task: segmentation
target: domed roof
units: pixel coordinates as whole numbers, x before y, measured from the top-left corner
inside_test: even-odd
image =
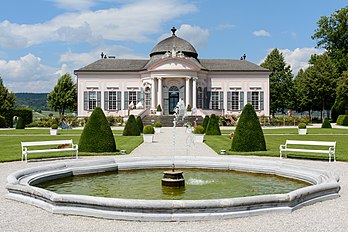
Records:
[[[159,42],[152,50],[150,54],[150,58],[151,57],[155,55],[162,55],[169,51],[173,51],[172,50],[174,47],[176,51],[184,53],[185,56],[197,58],[198,54],[194,47],[187,41],[181,38],[176,36],[175,33],[176,30],[173,26],[172,31],[173,35]]]

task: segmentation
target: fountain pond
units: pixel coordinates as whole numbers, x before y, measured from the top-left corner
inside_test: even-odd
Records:
[[[338,197],[340,188],[338,184],[339,178],[332,173],[305,167],[292,165],[282,161],[277,161],[247,158],[178,156],[162,157],[124,157],[106,158],[93,161],[77,161],[53,164],[51,165],[20,170],[8,176],[7,181],[7,198],[30,204],[58,214],[80,215],[113,219],[149,221],[185,221],[221,219],[254,215],[272,212],[290,212],[305,205]],[[177,170],[185,170],[185,187],[174,189],[161,186],[161,179],[163,175],[163,169],[170,169],[174,163]],[[75,184],[77,179],[84,181],[79,184]],[[259,181],[260,174],[265,180]],[[56,188],[57,182],[61,186]]]

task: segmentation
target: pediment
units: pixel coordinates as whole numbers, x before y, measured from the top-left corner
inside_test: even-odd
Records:
[[[148,68],[149,71],[160,71],[167,70],[165,71],[172,70],[182,70],[186,71],[190,70],[191,71],[195,71],[200,70],[200,68],[196,66],[196,65],[189,61],[181,59],[165,59],[167,60],[162,60],[155,63]]]

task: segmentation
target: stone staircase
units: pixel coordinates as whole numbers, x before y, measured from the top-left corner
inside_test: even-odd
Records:
[[[163,128],[164,127],[173,127],[173,123],[174,117],[173,115],[163,115],[159,116],[153,115],[148,115],[143,118],[143,125],[152,125],[156,122],[158,121],[161,122]],[[183,119],[185,120],[180,120],[177,122],[177,126],[180,127],[182,127],[185,123],[190,122],[193,126],[195,119],[197,124],[198,125],[202,125],[203,119],[201,116],[187,116]]]

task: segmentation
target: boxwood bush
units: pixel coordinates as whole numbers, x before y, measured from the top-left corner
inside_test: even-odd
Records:
[[[234,137],[232,143],[231,150],[234,151],[241,152],[262,151],[266,151],[266,145],[263,132],[258,118],[256,114],[254,109],[251,104],[246,104],[242,112],[236,128],[234,132]]]
[[[106,118],[101,108],[97,106],[93,111],[91,115],[82,132],[79,142],[79,151],[84,152],[100,153],[105,152],[116,152],[116,145],[114,137],[112,131]]]
[[[298,128],[301,129],[306,129],[306,123],[301,122],[301,123],[298,124]]]
[[[144,125],[143,124],[142,120],[140,116],[137,116],[136,121],[136,123],[138,127],[140,132],[144,131],[143,130]]]
[[[25,123],[23,118],[19,117],[16,124],[16,129],[24,129],[25,127]]]
[[[158,122],[155,122],[154,127],[161,128],[162,126],[161,122],[160,121],[156,121]]]
[[[193,134],[204,134],[204,130],[203,126],[199,125],[197,126],[196,126],[193,132]]]
[[[154,134],[155,133],[154,128],[154,127],[150,125],[146,125],[143,130],[143,134]]]
[[[202,125],[204,129],[204,133],[205,133],[207,126],[209,122],[210,118],[207,114],[203,120],[203,121]]]
[[[140,131],[136,122],[135,116],[134,115],[130,115],[128,119],[124,129],[123,132],[123,136],[138,136],[140,135]]]
[[[214,114],[213,113],[210,117],[208,124],[206,128],[205,133],[207,135],[221,135],[221,133],[219,125],[219,118]]]
[[[329,118],[325,118],[321,126],[321,128],[332,128],[332,126],[331,126]]]
[[[5,128],[6,126],[6,122],[5,117],[4,117],[0,115],[0,128]]]
[[[339,115],[336,122],[337,125],[348,126],[348,115]]]

